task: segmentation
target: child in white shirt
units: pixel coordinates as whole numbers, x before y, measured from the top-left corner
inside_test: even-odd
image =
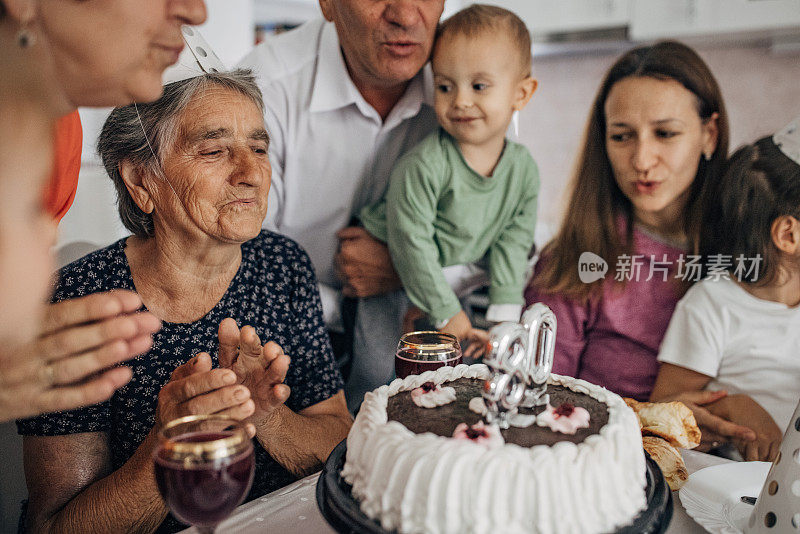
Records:
[[[658,360],[662,363],[651,398],[660,400],[702,390],[722,390],[706,397],[706,405],[691,404],[699,423],[709,420],[709,413],[725,420],[703,431],[717,444],[730,440],[746,460],[774,460],[785,429],[800,398],[800,163],[794,160],[789,144],[797,142],[800,147],[800,135],[792,140],[790,127],[774,137],[766,137],[737,151],[730,159],[725,174],[707,202],[700,245],[708,277],[690,289],[677,306],[660,349]]]

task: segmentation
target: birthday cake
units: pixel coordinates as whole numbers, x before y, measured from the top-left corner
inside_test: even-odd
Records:
[[[483,423],[480,398],[484,382],[492,373],[485,365],[446,367],[398,380],[367,394],[348,437],[346,459],[341,473],[365,515],[379,522],[384,530],[405,533],[592,533],[611,532],[630,523],[645,506],[645,462],[639,425],[635,414],[618,395],[584,381],[552,374],[548,380],[549,405],[544,415],[541,408],[516,414],[522,423],[504,430]]]

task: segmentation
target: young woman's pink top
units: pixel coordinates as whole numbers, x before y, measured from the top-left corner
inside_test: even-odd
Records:
[[[652,389],[658,369],[657,354],[670,319],[682,291],[680,277],[686,275],[688,280],[699,275],[682,263],[691,259],[684,250],[661,241],[656,237],[638,228],[633,231],[636,260],[609,260],[602,297],[584,304],[556,295],[541,293],[529,285],[525,292],[526,306],[540,301],[549,306],[557,316],[557,334],[553,372],[583,379],[602,386],[618,394],[640,400],[647,400]],[[620,273],[630,277],[622,290],[615,288],[614,280]],[[537,266],[536,273],[547,259],[543,257]],[[630,267],[634,262],[638,266],[638,275]],[[665,281],[664,267],[667,271]]]

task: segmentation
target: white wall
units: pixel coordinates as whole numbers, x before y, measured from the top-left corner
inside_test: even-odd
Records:
[[[252,47],[255,40],[255,27],[254,0],[206,0],[208,12],[208,20],[198,28],[208,42],[226,66],[233,67]]]

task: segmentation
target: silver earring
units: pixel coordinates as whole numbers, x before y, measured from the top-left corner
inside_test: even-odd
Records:
[[[34,34],[29,30],[25,26],[17,32],[16,39],[17,43],[19,47],[25,49],[30,47],[36,44],[36,38]]]
[[[712,155],[708,153],[704,153],[704,158],[707,162],[710,161],[711,161]]]

